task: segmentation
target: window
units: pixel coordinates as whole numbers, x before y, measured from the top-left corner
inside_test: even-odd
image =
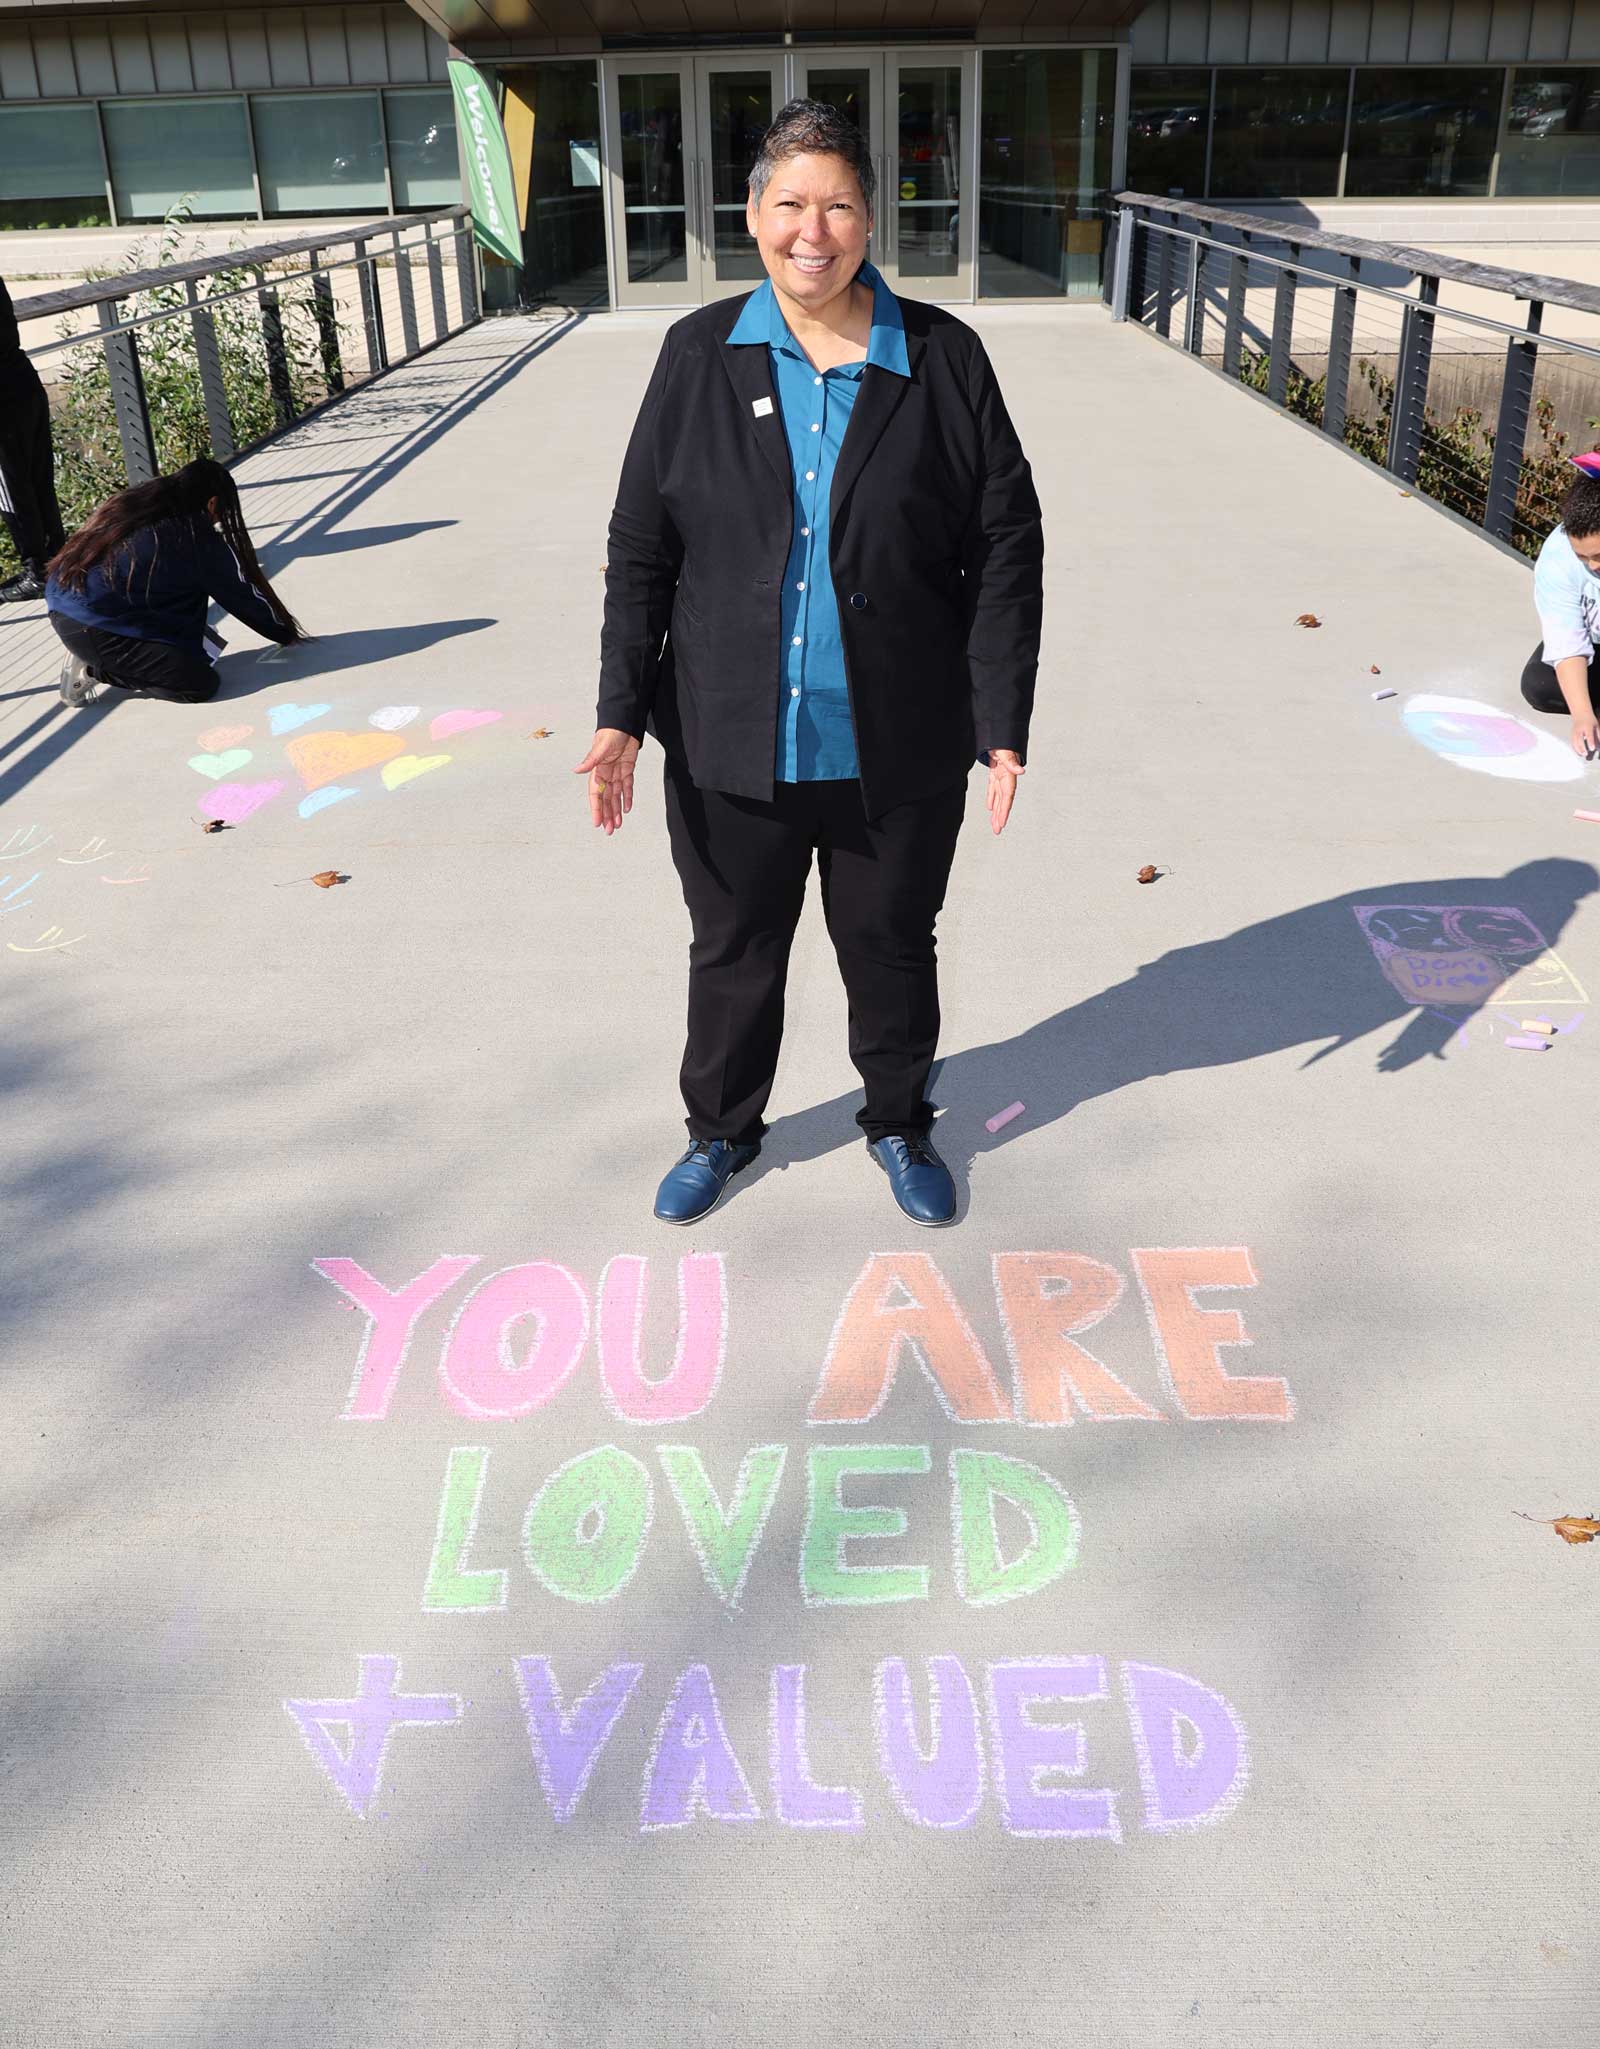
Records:
[[[0,106],[0,227],[72,227],[102,224],[109,221],[98,132],[93,105]]]
[[[1497,192],[1498,196],[1600,195],[1600,69],[1541,68],[1516,70],[1513,75],[1506,133],[1502,146]]]
[[[1035,51],[985,53],[980,134],[979,219],[979,293],[985,297],[1095,296],[1099,290],[1104,210],[1108,196],[1116,62],[1114,51]]]
[[[1401,68],[1356,70],[1345,194],[1353,197],[1486,196],[1504,81],[1503,70]]]
[[[1212,157],[1211,196],[1216,199],[1264,199],[1335,195],[1338,190],[1350,75],[1347,69],[1274,68],[1218,71]]]
[[[384,122],[387,134],[394,203],[398,211],[451,206],[463,202],[452,93],[445,90],[393,91],[384,92]]]
[[[101,107],[117,210],[122,221],[158,221],[186,198],[196,219],[254,217],[257,210],[243,98],[168,98],[108,101]]]
[[[264,213],[271,215],[387,213],[388,196],[377,93],[318,92],[254,97],[251,104]]]
[[[1127,181],[1129,188],[1161,196],[1201,198],[1205,190],[1205,169],[1211,78],[1206,69],[1138,69],[1132,72],[1128,136]]]

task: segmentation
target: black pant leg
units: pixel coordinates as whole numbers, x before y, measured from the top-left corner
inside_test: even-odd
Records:
[[[85,625],[53,609],[48,616],[57,635],[67,649],[87,662],[104,682],[125,690],[173,702],[191,704],[206,702],[216,695],[219,680],[215,668],[202,653],[190,647],[133,638]]]
[[[779,786],[773,801],[765,802],[696,789],[684,768],[669,759],[666,776],[666,816],[672,853],[691,920],[688,1028],[680,1079],[690,1137],[756,1144],[764,1133],[763,1115],[773,1082],[782,1034],[786,977],[792,939],[802,909],[815,835],[815,810],[806,785]]]
[[[1553,665],[1544,660],[1542,641],[1535,649],[1526,664],[1521,679],[1521,690],[1525,700],[1531,707],[1542,712],[1561,714],[1568,711]],[[1592,699],[1594,674],[1593,661],[1591,656],[1590,677]]]
[[[48,401],[36,371],[24,358],[0,368],[0,506],[15,545],[24,562],[42,567],[61,545],[64,535],[54,479],[53,448]]]
[[[869,1140],[927,1131],[934,1112],[925,1097],[940,1027],[935,932],[965,808],[965,785],[894,808],[869,823],[865,816],[858,783],[813,786],[830,791],[819,862],[825,912],[849,1002],[849,1053],[864,1083],[866,1100],[857,1120]]]

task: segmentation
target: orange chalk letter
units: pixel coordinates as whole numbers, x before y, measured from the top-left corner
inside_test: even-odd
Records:
[[[879,1414],[894,1382],[903,1346],[908,1347],[932,1383],[944,1412],[953,1420],[969,1423],[1009,1421],[1010,1413],[992,1367],[950,1287],[929,1255],[877,1254],[867,1260],[840,1313],[808,1419],[813,1424],[860,1424]]]
[[[1160,1410],[1147,1403],[1073,1338],[1106,1317],[1120,1300],[1126,1283],[1113,1267],[1080,1253],[995,1253],[993,1263],[997,1303],[1014,1376],[1018,1421],[1034,1425],[1071,1425],[1075,1406],[1092,1419],[1168,1420]]]
[[[1202,1310],[1195,1302],[1196,1291],[1220,1288],[1253,1288],[1258,1284],[1248,1249],[1242,1247],[1132,1250],[1131,1256],[1146,1304],[1164,1385],[1182,1415],[1191,1419],[1289,1421],[1293,1416],[1293,1399],[1287,1382],[1282,1378],[1232,1376],[1224,1370],[1218,1355],[1221,1347],[1252,1344],[1238,1310]]]

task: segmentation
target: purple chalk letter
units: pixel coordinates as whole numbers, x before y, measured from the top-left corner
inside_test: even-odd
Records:
[[[379,1788],[389,1738],[396,1725],[433,1726],[455,1724],[463,1717],[460,1695],[407,1695],[396,1693],[400,1665],[397,1655],[360,1656],[357,1695],[350,1699],[288,1699],[284,1702],[311,1754],[356,1815],[364,1818]],[[350,1733],[348,1747],[341,1750],[329,1732],[329,1724],[345,1725]]]
[[[1050,1776],[1080,1777],[1086,1766],[1086,1745],[1082,1723],[1038,1723],[1030,1711],[1040,1703],[1058,1700],[1098,1700],[1108,1695],[1106,1664],[1101,1657],[1084,1656],[1058,1659],[1018,1659],[988,1665],[991,1730],[996,1762],[996,1782],[1006,1826],[1011,1833],[1029,1836],[1103,1837],[1120,1841],[1120,1827],[1115,1810],[1116,1793],[1109,1790],[1081,1790],[1043,1783]]]
[[[1220,1819],[1240,1798],[1249,1775],[1246,1735],[1231,1706],[1220,1694],[1181,1673],[1143,1664],[1123,1663],[1122,1678],[1144,1795],[1146,1830],[1167,1831],[1194,1828]]]
[[[727,1737],[709,1670],[701,1663],[683,1671],[661,1719],[645,1775],[641,1827],[646,1831],[686,1825],[701,1811],[719,1821],[756,1821],[761,1816],[745,1775]]]
[[[942,1655],[929,1658],[930,1702],[930,1749],[925,1752],[919,1743],[906,1663],[897,1657],[884,1660],[878,1667],[875,1690],[875,1715],[880,1762],[896,1802],[907,1819],[928,1827],[954,1829],[971,1824],[983,1798],[984,1764],[976,1702],[971,1682],[958,1657]]]
[[[779,1820],[793,1827],[857,1830],[863,1826],[862,1798],[855,1789],[822,1787],[812,1777],[807,1752],[804,1684],[806,1668],[802,1665],[781,1665],[773,1668],[771,1693],[770,1766],[774,1806]]]
[[[644,1668],[640,1664],[613,1663],[568,1711],[563,1709],[561,1694],[547,1658],[523,1655],[515,1663],[532,1752],[550,1810],[559,1824],[572,1819],[597,1759],[633,1693]]]

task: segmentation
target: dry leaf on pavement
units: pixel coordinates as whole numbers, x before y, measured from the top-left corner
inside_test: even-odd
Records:
[[[1567,1544],[1584,1544],[1592,1542],[1600,1535],[1600,1519],[1574,1515],[1565,1515],[1550,1519],[1532,1517],[1520,1511],[1515,1511],[1520,1518],[1553,1528]]]
[[[1306,613],[1298,616],[1296,623],[1302,627],[1309,628],[1317,628],[1321,626],[1322,622],[1315,614]]]

